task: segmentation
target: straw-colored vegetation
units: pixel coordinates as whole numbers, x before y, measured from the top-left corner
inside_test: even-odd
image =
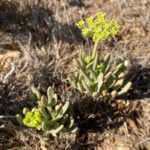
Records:
[[[48,149],[69,150],[92,150],[150,150],[150,144],[150,65],[150,0],[45,0],[0,0],[0,149],[24,149],[31,150],[35,149],[50,150]],[[16,115],[18,119],[19,123],[17,122]]]

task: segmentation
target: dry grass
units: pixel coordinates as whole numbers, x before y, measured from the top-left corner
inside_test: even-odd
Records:
[[[0,124],[2,125],[0,128],[0,149],[10,149],[8,148],[20,149],[78,149],[119,150],[150,150],[150,120],[149,116],[150,98],[150,34],[150,4],[149,0],[95,0],[22,0],[1,0],[0,3],[0,90]],[[87,109],[90,105],[87,100],[85,107],[82,107],[82,98],[85,105],[84,96],[70,88],[65,80],[68,73],[76,71],[72,66],[72,58],[77,56],[78,51],[82,49],[87,53],[91,53],[92,42],[82,37],[80,32],[75,25],[77,21],[99,11],[105,11],[110,18],[114,18],[119,22],[121,30],[120,36],[113,38],[108,41],[104,42],[99,46],[102,51],[102,56],[107,52],[111,52],[113,60],[119,57],[124,57],[129,59],[132,65],[129,77],[133,78],[133,88],[126,97],[122,98],[127,100],[101,104],[102,108],[95,114],[87,119]],[[14,118],[15,114],[21,111],[24,106],[31,106],[26,102],[30,97],[30,86],[33,84],[39,87],[43,93],[49,85],[54,85],[56,90],[62,94],[58,95],[64,100],[68,99],[75,103],[75,115],[78,119],[77,120],[80,125],[80,129],[75,143],[71,141],[72,135],[68,135],[52,139],[48,142],[43,141],[39,133],[33,132],[31,136],[31,130],[15,127],[18,126]],[[86,130],[82,129],[86,126]]]

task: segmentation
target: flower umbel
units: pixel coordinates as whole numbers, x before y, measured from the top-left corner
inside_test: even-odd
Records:
[[[38,129],[39,131],[41,129],[41,125],[43,121],[43,118],[41,113],[39,112],[41,111],[36,110],[32,112],[32,111],[27,112],[24,119],[23,118],[23,122],[26,126]]]
[[[98,73],[102,72],[103,66],[104,65],[100,64],[98,66],[97,64],[96,70]]]
[[[92,57],[89,55],[85,57],[85,62],[88,63],[92,62]]]
[[[107,17],[106,19],[106,14],[102,12],[98,13],[97,13],[95,18],[91,16],[85,19],[85,21],[82,20],[77,23],[77,27],[82,31],[83,36],[87,37],[91,37],[94,42],[99,42],[103,40],[105,40],[112,36],[117,35],[119,32],[119,26],[115,20],[112,20],[108,21]]]

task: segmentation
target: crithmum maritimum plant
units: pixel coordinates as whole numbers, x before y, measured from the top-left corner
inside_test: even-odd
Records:
[[[56,95],[51,87],[50,86],[47,90],[47,96],[43,95],[42,96],[40,92],[37,88],[33,87],[32,88],[32,92],[36,95],[37,99],[37,106],[36,106],[30,110],[29,108],[24,108],[23,111],[23,116],[19,114],[16,115],[16,117],[19,123],[35,129],[44,131],[44,135],[46,136],[50,135],[55,136],[60,132],[69,132],[73,133],[76,132],[77,128],[74,122],[74,120],[72,116],[68,113],[69,105],[69,101],[67,101],[63,104],[64,103],[58,103],[57,94]]]
[[[77,71],[74,75],[70,75],[68,78],[72,86],[80,91],[99,98],[111,98],[113,99],[117,97],[127,93],[131,86],[131,82],[129,82],[125,83],[125,79],[126,71],[129,65],[129,64],[128,60],[126,60],[118,59],[114,68],[111,68],[110,63],[110,54],[106,54],[104,58],[103,63],[99,61],[99,56],[98,45],[101,41],[106,40],[111,37],[117,35],[119,32],[119,26],[115,20],[108,20],[105,13],[101,12],[96,14],[96,18],[91,16],[89,17],[84,20],[82,20],[77,23],[77,27],[82,31],[83,36],[92,38],[93,42],[95,43],[92,55],[85,55],[81,50],[79,58],[73,60],[73,64],[77,67]]]

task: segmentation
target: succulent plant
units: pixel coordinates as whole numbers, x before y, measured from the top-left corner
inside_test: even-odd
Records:
[[[31,110],[31,112],[29,108],[24,108],[23,111],[24,119],[22,115],[17,114],[16,117],[19,123],[25,125],[29,127],[35,128],[39,130],[43,130],[44,131],[44,135],[51,135],[55,136],[60,132],[74,132],[78,129],[77,128],[75,125],[73,117],[68,113],[69,103],[69,101],[67,101],[63,104],[64,103],[58,103],[57,94],[56,95],[51,87],[50,86],[47,90],[47,96],[43,95],[42,96],[40,92],[37,88],[33,87],[31,89],[36,96],[37,98],[37,103],[38,105]]]
[[[82,92],[86,93],[95,97],[104,98],[113,98],[113,99],[126,93],[127,93],[131,86],[131,82],[129,82],[125,83],[125,77],[126,71],[130,63],[126,60],[118,59],[116,65],[113,70],[112,68],[111,70],[110,61],[110,54],[106,54],[102,64],[99,60],[98,44],[102,41],[108,39],[108,38],[118,34],[119,32],[119,27],[116,21],[112,20],[108,21],[107,17],[106,19],[106,14],[102,12],[96,14],[96,17],[89,17],[84,20],[82,20],[77,23],[77,27],[82,31],[83,36],[92,38],[93,42],[95,43],[92,55],[85,55],[81,50],[79,58],[73,60],[73,64],[77,67],[77,71],[75,75],[71,75],[67,78],[71,84],[75,88]]]
[[[110,54],[108,54],[105,56],[103,64],[99,63],[98,56],[98,52],[96,52],[96,54],[93,58],[89,56],[85,56],[81,51],[80,57],[76,59],[75,58],[73,62],[77,69],[78,69],[74,76],[72,75],[68,77],[69,80],[71,84],[75,88],[82,92],[89,94],[95,97],[111,98],[113,99],[126,93],[127,93],[131,86],[131,82],[129,82],[125,83],[125,72],[128,67],[129,63],[127,60],[125,60],[119,59],[117,62],[115,67],[111,71],[110,60]]]

